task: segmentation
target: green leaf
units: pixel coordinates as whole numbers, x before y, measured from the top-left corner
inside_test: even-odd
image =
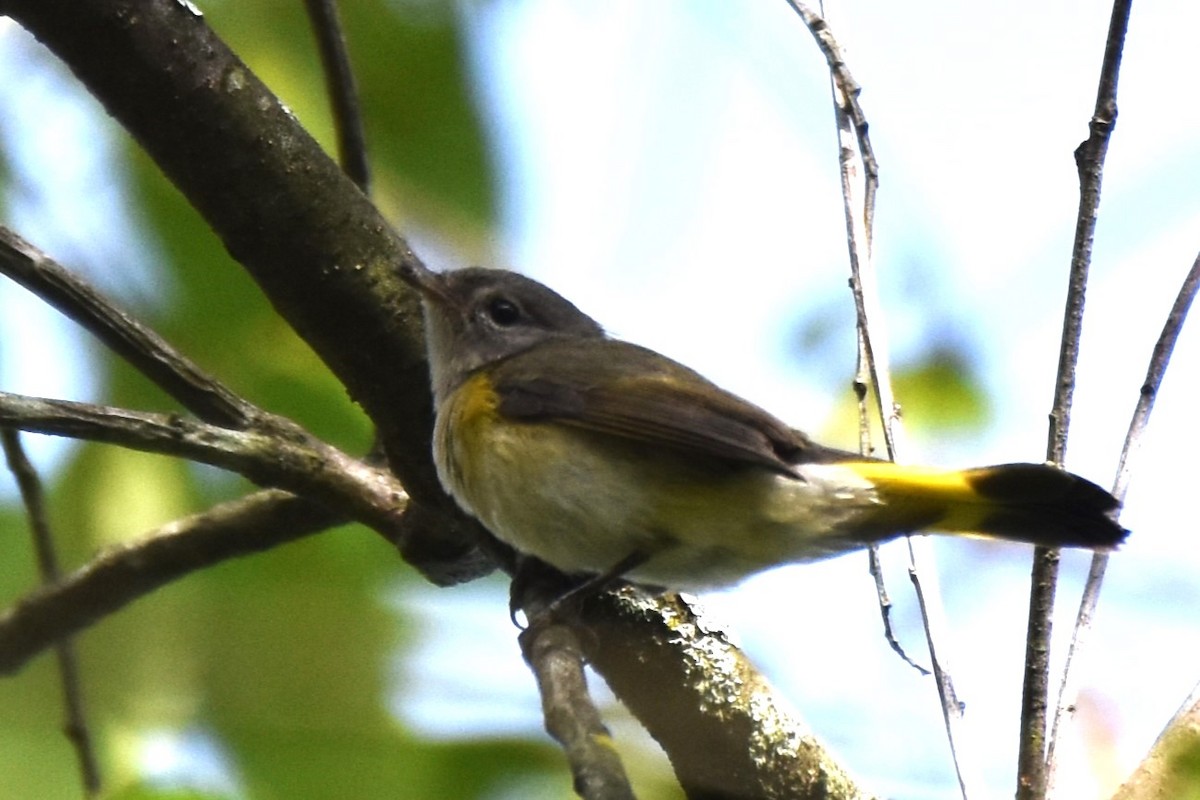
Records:
[[[980,429],[986,424],[990,416],[989,402],[976,370],[964,352],[946,347],[938,347],[913,364],[903,365],[894,375],[894,389],[904,408],[905,419],[916,432],[962,434]]]

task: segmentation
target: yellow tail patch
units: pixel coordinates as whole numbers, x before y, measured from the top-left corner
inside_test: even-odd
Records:
[[[982,525],[996,508],[996,503],[979,493],[973,479],[975,472],[906,465],[880,461],[863,461],[844,464],[861,477],[874,484],[888,519],[909,530],[927,530],[965,532],[985,532]]]
[[[1070,546],[1112,549],[1129,534],[1116,520],[1117,500],[1109,493],[1092,482],[1049,464],[1007,464],[963,470],[949,470],[872,461],[849,461],[843,465],[875,486],[880,508],[865,523],[866,533],[882,538],[910,531],[963,532],[1054,547]]]

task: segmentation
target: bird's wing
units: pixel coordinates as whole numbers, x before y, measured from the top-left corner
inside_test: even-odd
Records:
[[[498,411],[508,419],[527,421],[545,420],[728,462],[758,465],[782,474],[797,476],[796,465],[807,462],[842,460],[851,454],[822,447],[762,409],[723,390],[691,370],[647,349],[616,340],[593,340],[581,348],[576,340],[549,341],[499,364],[491,376],[499,400]]]

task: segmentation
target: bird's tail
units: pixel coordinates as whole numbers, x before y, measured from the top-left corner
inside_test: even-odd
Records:
[[[969,533],[1051,547],[1079,547],[1105,550],[1117,547],[1129,534],[1114,518],[1119,503],[1108,491],[1083,478],[1048,464],[1009,464],[957,471],[908,466],[882,461],[854,461],[843,464],[875,486],[881,507],[868,526],[879,525],[875,533],[881,537],[909,531],[925,531]]]

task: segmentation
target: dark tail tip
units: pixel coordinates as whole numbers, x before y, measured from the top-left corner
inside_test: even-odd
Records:
[[[973,489],[997,506],[983,522],[984,533],[1050,547],[1081,547],[1111,550],[1125,540],[1130,533],[1115,520],[1119,504],[1115,497],[1103,488],[1083,478],[1053,466],[1044,464],[1007,464],[970,471],[968,479]]]

